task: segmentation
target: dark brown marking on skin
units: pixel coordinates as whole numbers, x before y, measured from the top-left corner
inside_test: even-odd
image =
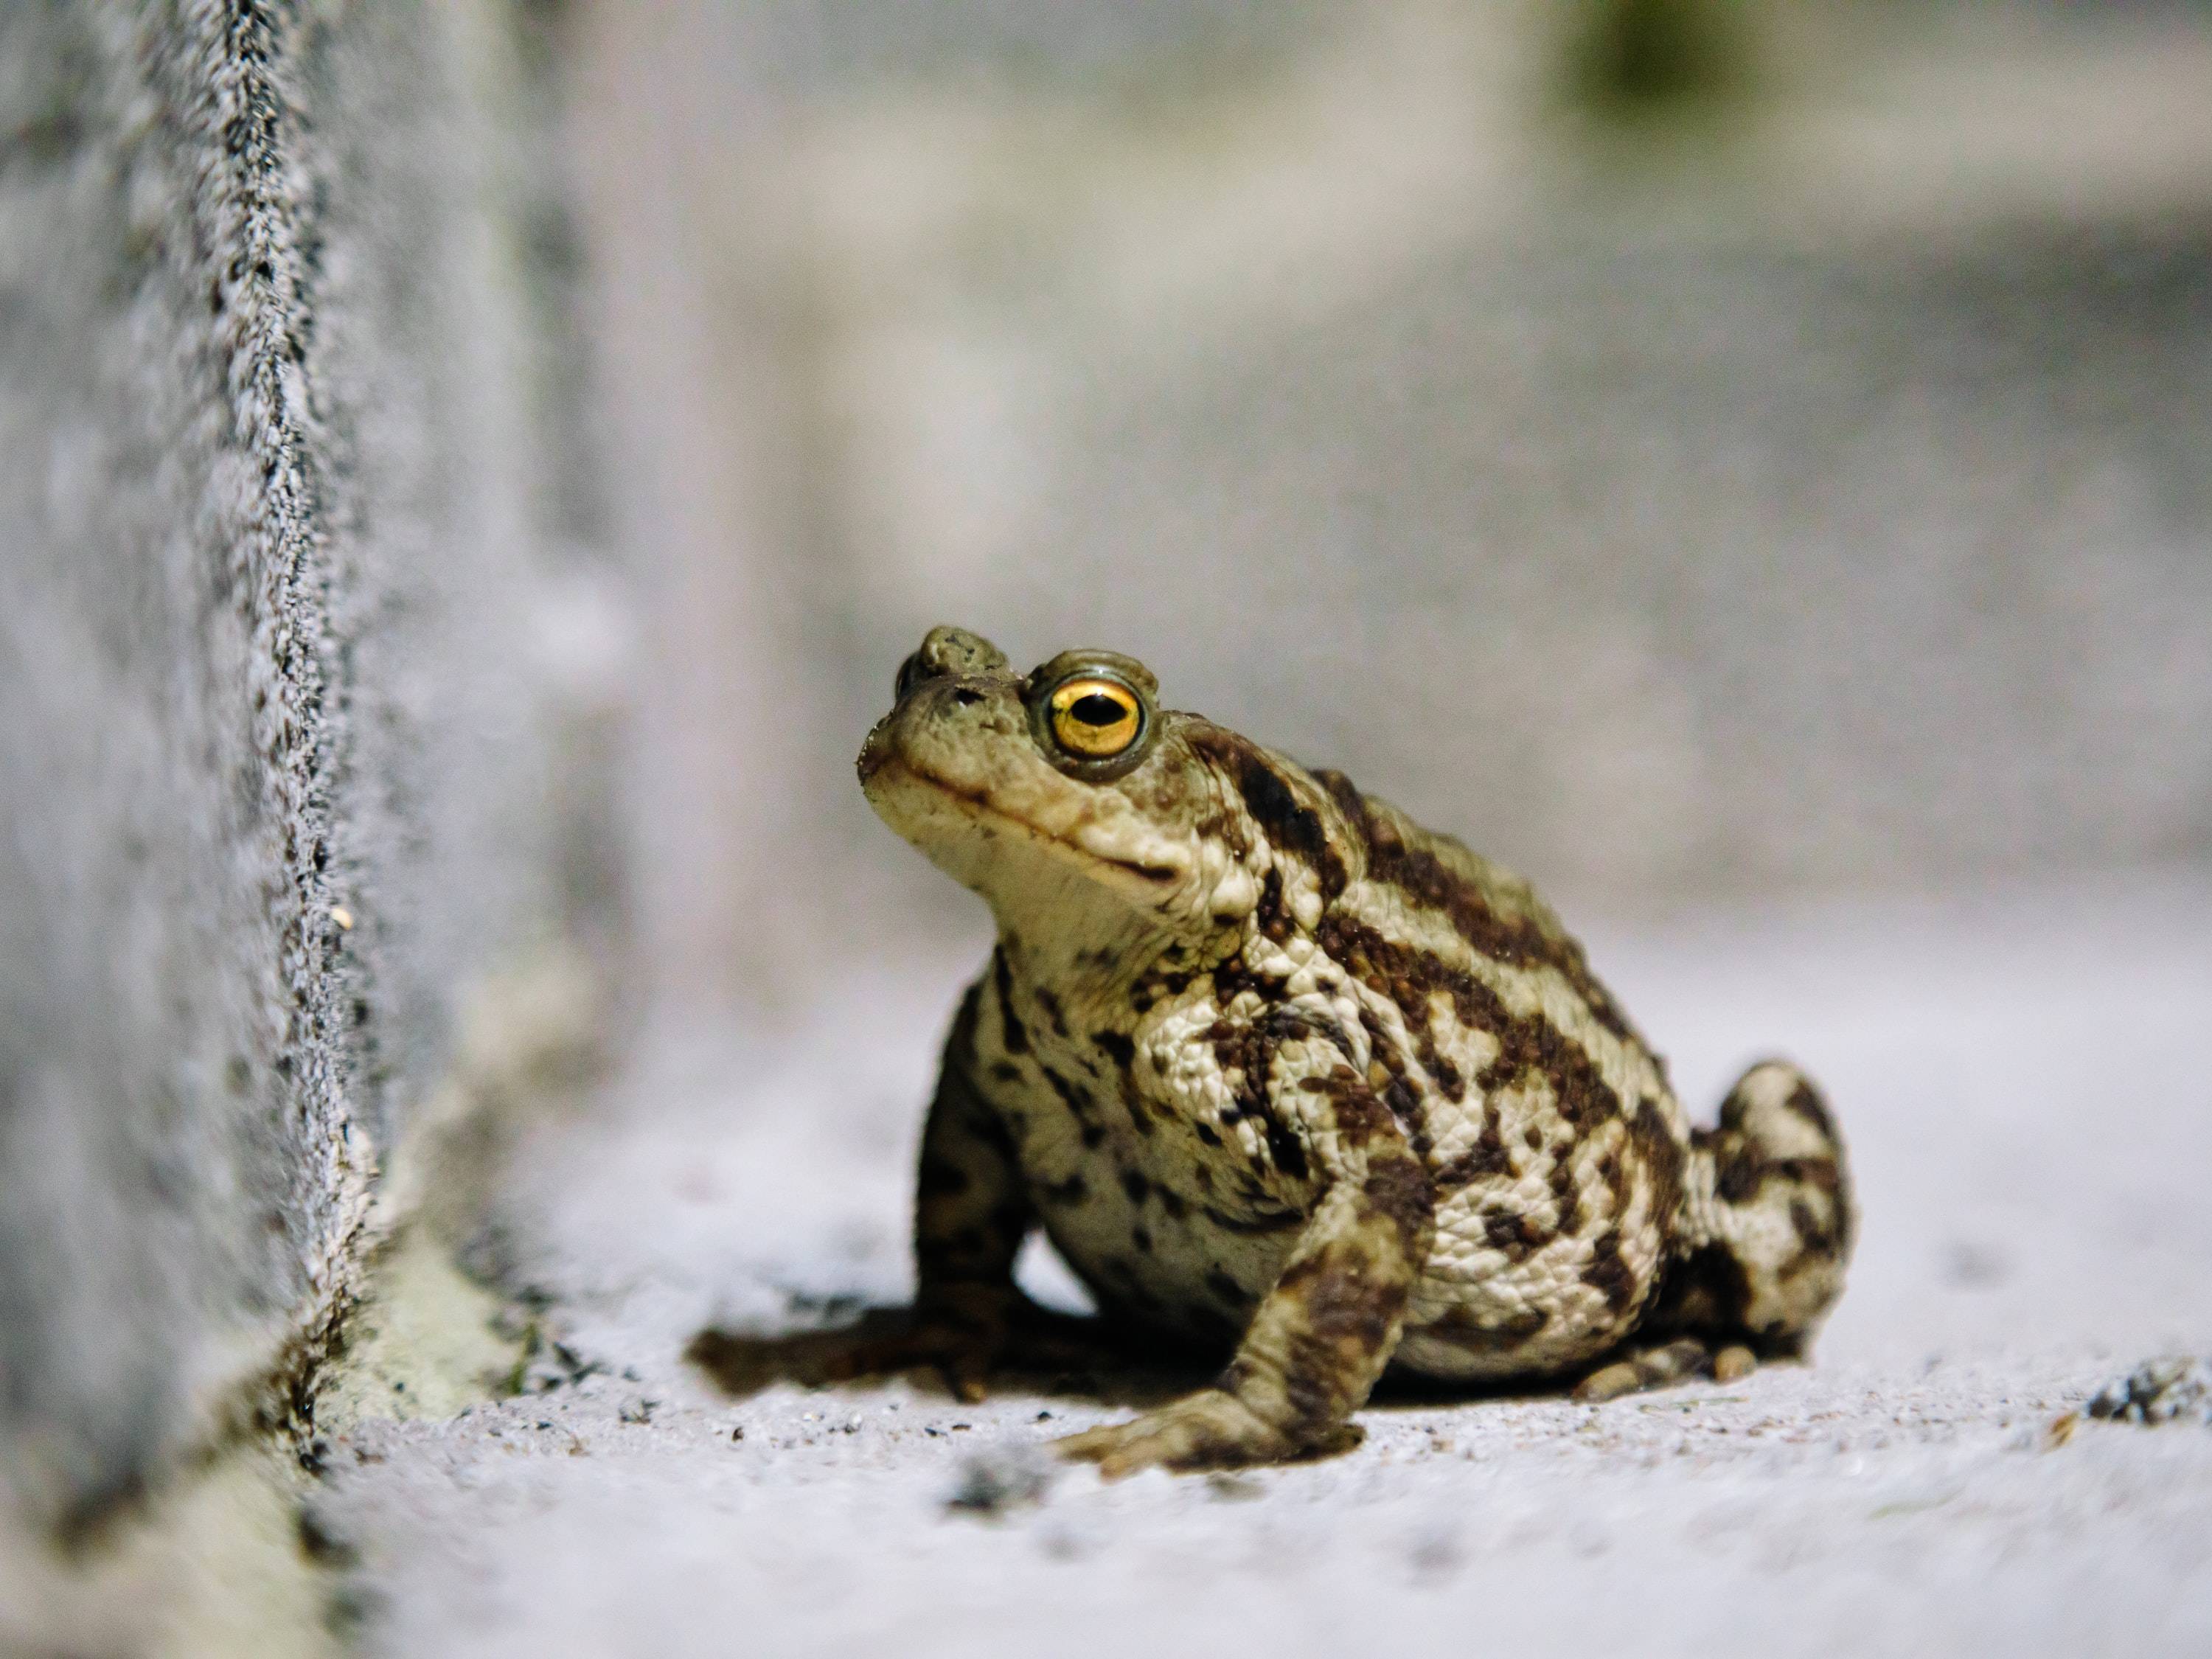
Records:
[[[1499,1115],[1494,1103],[1484,1107],[1482,1124],[1474,1146],[1434,1172],[1439,1191],[1456,1190],[1480,1180],[1511,1173],[1511,1160],[1499,1128]]]
[[[1802,1198],[1792,1198],[1789,1211],[1792,1226],[1806,1249],[1823,1256],[1832,1252],[1836,1241],[1832,1231],[1815,1217],[1810,1206]]]
[[[1366,828],[1368,811],[1365,799],[1349,778],[1340,771],[1324,768],[1311,774],[1328,793],[1337,808],[1348,837],[1364,853],[1367,848]]]
[[[1742,1263],[1727,1246],[1716,1243],[1701,1246],[1667,1265],[1647,1327],[1658,1333],[1679,1331],[1724,1337],[1744,1332],[1753,1291]]]
[[[1219,1148],[1223,1144],[1219,1133],[1212,1125],[1201,1121],[1195,1121],[1193,1125],[1194,1133],[1202,1145],[1213,1148]]]
[[[1125,1169],[1120,1174],[1120,1183],[1132,1203],[1140,1205],[1144,1203],[1151,1189],[1150,1184],[1145,1176],[1133,1169]]]
[[[989,1069],[993,1078],[1002,1083],[1018,1083],[1023,1078],[1020,1067],[1011,1060],[1001,1060],[994,1063]]]
[[[1166,998],[1179,996],[1188,988],[1196,975],[1187,969],[1162,971],[1150,983],[1157,987],[1161,995]]]
[[[1133,1227],[1131,1235],[1133,1244],[1139,1252],[1149,1255],[1154,1250],[1154,1240],[1149,1229],[1140,1224]]]
[[[1087,1125],[1096,1121],[1097,1107],[1086,1091],[1049,1066],[1040,1066],[1047,1082],[1078,1121]]]
[[[1384,1075],[1377,1089],[1382,1099],[1417,1156],[1425,1160],[1433,1147],[1418,1091],[1407,1073],[1407,1058],[1372,1008],[1361,1008],[1360,1021],[1369,1038],[1372,1066],[1379,1066]]]
[[[1297,1211],[1259,1210],[1249,1216],[1235,1215],[1215,1206],[1208,1205],[1202,1207],[1202,1212],[1208,1222],[1226,1231],[1242,1235],[1261,1235],[1276,1233],[1299,1227],[1304,1224],[1304,1216]]]
[[[1304,1180],[1311,1171],[1304,1146],[1274,1111],[1267,1091],[1275,1051],[1283,1042],[1318,1034],[1335,1044],[1340,1053],[1348,1051],[1348,1041],[1332,1020],[1297,1010],[1275,1006],[1249,1020],[1217,1019],[1205,1034],[1224,1074],[1237,1076],[1232,1106],[1220,1113],[1224,1123],[1250,1118],[1261,1124],[1271,1161],[1279,1170],[1293,1179]]]
[[[1260,896],[1254,912],[1254,921],[1263,935],[1278,945],[1286,942],[1295,931],[1293,922],[1284,905],[1282,880],[1279,870],[1271,866],[1263,878]]]
[[[1341,1063],[1325,1074],[1310,1076],[1302,1080],[1300,1087],[1306,1091],[1327,1097],[1331,1102],[1331,1116],[1337,1131],[1349,1146],[1363,1146],[1389,1133],[1396,1120],[1369,1084]]]
[[[1382,1091],[1382,1100],[1405,1133],[1410,1148],[1417,1156],[1425,1159],[1432,1147],[1418,1096],[1409,1081],[1401,1076],[1392,1076]]]
[[[1043,1011],[1055,1035],[1065,1042],[1068,1038],[1069,1030],[1064,1010],[1059,998],[1048,987],[1038,986],[1034,990],[1034,999]]]
[[[1422,1328],[1421,1334],[1440,1340],[1472,1354],[1496,1353],[1521,1346],[1541,1333],[1549,1322],[1547,1313],[1531,1308],[1493,1325],[1477,1322],[1464,1310],[1454,1309],[1435,1324]]]
[[[1128,1036],[1119,1031],[1105,1030],[1093,1033],[1090,1040],[1119,1067],[1126,1071],[1133,1066],[1134,1059],[1134,1043]]]
[[[1097,1151],[1103,1145],[1106,1139],[1106,1132],[1103,1126],[1096,1122],[1088,1122],[1081,1127],[1079,1133],[1081,1143],[1086,1150]]]
[[[1007,1124],[994,1113],[981,1109],[971,1109],[962,1115],[959,1121],[968,1133],[1011,1161],[1014,1159],[1016,1151],[1013,1136]]]
[[[1769,1158],[1753,1143],[1743,1142],[1728,1149],[1728,1155],[1717,1165],[1716,1193],[1729,1203],[1741,1204],[1756,1200],[1770,1180],[1778,1180],[1840,1196],[1843,1175],[1834,1158],[1825,1157]]]
[[[1083,1174],[1078,1170],[1061,1182],[1042,1183],[1038,1189],[1040,1196],[1048,1203],[1062,1207],[1074,1206],[1088,1200],[1090,1188]]]
[[[1784,1103],[1785,1108],[1807,1120],[1827,1139],[1835,1139],[1835,1132],[1832,1119],[1824,1100],[1810,1081],[1801,1079]]]
[[[1304,1180],[1310,1172],[1304,1146],[1286,1126],[1269,1112],[1265,1118],[1265,1133],[1271,1159],[1279,1171],[1295,1180]]]
[[[1756,1196],[1770,1175],[1776,1172],[1763,1147],[1726,1130],[1713,1136],[1717,1143],[1716,1195],[1723,1202],[1736,1205],[1746,1203]]]
[[[1554,1159],[1549,1176],[1549,1185],[1558,1209],[1558,1229],[1563,1235],[1574,1235],[1579,1231],[1582,1219],[1581,1194],[1569,1153],[1570,1149],[1564,1149]]]
[[[1593,1243],[1591,1261],[1583,1273],[1583,1282],[1601,1293],[1609,1307],[1616,1315],[1626,1310],[1636,1298],[1638,1289],[1633,1274],[1620,1251],[1621,1235],[1617,1228],[1609,1228]]]
[[[1453,870],[1428,848],[1410,844],[1390,819],[1369,809],[1362,814],[1370,878],[1395,887],[1421,905],[1445,915],[1455,930],[1480,956],[1512,965],[1547,967],[1561,975],[1605,1029],[1624,1040],[1634,1040],[1632,1030],[1607,991],[1591,975],[1578,944],[1565,933],[1552,931],[1532,916],[1511,916],[1500,913],[1480,887]]]
[[[1401,1156],[1377,1159],[1370,1169],[1361,1194],[1370,1206],[1392,1223],[1409,1255],[1423,1230],[1430,1224],[1434,1212],[1435,1189],[1427,1171],[1416,1158]]]
[[[1153,1190],[1164,1211],[1170,1219],[1180,1221],[1187,1217],[1188,1211],[1188,1201],[1173,1189],[1164,1186],[1156,1186]]]
[[[1317,875],[1324,903],[1333,902],[1343,891],[1349,878],[1342,860],[1330,842],[1321,813],[1302,802],[1288,781],[1271,765],[1260,748],[1235,733],[1208,725],[1194,725],[1186,736],[1193,751],[1218,768],[1233,782],[1250,817],[1275,848],[1292,854]]]
[[[1278,983],[1254,969],[1241,953],[1214,966],[1208,976],[1216,1005],[1225,1012],[1246,992],[1251,992],[1265,1002],[1273,1000],[1279,990]]]
[[[1617,1147],[1609,1147],[1597,1160],[1595,1168],[1599,1182],[1609,1196],[1608,1215],[1616,1222],[1626,1212],[1630,1194],[1629,1177]]]
[[[1504,1254],[1510,1261],[1518,1264],[1550,1240],[1551,1234],[1531,1218],[1522,1214],[1494,1210],[1481,1216],[1487,1244]]]
[[[1790,1158],[1778,1161],[1773,1167],[1787,1178],[1833,1194],[1840,1193],[1842,1186],[1841,1172],[1835,1160],[1830,1157]]]
[[[1204,1280],[1207,1291],[1218,1300],[1232,1308],[1241,1308],[1249,1300],[1242,1287],[1222,1269],[1213,1267],[1208,1269]]]
[[[1001,1046],[1010,1055],[1027,1053],[1030,1046],[1028,1034],[1013,1011],[1011,969],[1005,949],[1001,946],[994,952],[991,969],[1002,1029]]]
[[[1639,1103],[1638,1109],[1629,1126],[1630,1141],[1640,1155],[1652,1181],[1651,1215],[1663,1226],[1671,1226],[1680,1204],[1686,1150],[1674,1136],[1656,1101],[1647,1097]]]
[[[1500,1044],[1499,1054],[1475,1081],[1486,1091],[1498,1089],[1532,1072],[1548,1079],[1559,1109],[1575,1127],[1586,1128],[1621,1114],[1620,1099],[1588,1055],[1540,1013],[1515,1016],[1490,987],[1431,955],[1387,939],[1376,929],[1346,917],[1325,917],[1316,937],[1326,952],[1370,988],[1395,1002],[1427,1046],[1425,1012],[1430,996],[1440,992],[1449,999],[1462,1025],[1491,1033]],[[1420,1057],[1432,1072],[1431,1045]]]
[[[918,1195],[921,1197],[956,1197],[969,1190],[972,1183],[967,1172],[956,1164],[942,1158],[927,1157],[921,1160],[918,1173]]]
[[[967,985],[949,1030],[944,1055],[946,1064],[971,1069],[977,1061],[976,1032],[983,989],[981,979]]]
[[[1492,1028],[1502,1043],[1500,1057],[1476,1079],[1486,1090],[1498,1088],[1533,1071],[1550,1081],[1558,1110],[1576,1127],[1586,1129],[1620,1114],[1620,1101],[1585,1052],[1540,1014],[1516,1018],[1493,997],[1492,1016],[1503,1023]]]

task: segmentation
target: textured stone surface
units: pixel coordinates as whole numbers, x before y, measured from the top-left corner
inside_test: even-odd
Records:
[[[506,7],[112,2],[0,11],[0,500],[9,596],[0,618],[0,1475],[40,1515],[80,1514],[133,1488],[198,1431],[251,1403],[240,1385],[299,1364],[350,1292],[377,1173],[443,1064],[453,1010],[483,973],[568,937],[590,905],[592,655],[601,617],[579,456],[565,448],[562,265],[526,57]]]

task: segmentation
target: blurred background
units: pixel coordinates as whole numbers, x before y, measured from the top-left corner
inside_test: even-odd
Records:
[[[2212,851],[2212,4],[1683,0],[1316,0],[1258,7],[1231,0],[676,1],[575,14],[572,134],[592,253],[618,526],[645,580],[645,713],[635,768],[647,953],[687,1004],[804,1000],[866,949],[985,925],[981,910],[880,830],[853,785],[849,762],[902,658],[931,623],[960,621],[1030,663],[1074,643],[1110,644],[1152,665],[1168,700],[1356,779],[1529,874],[1585,919],[1724,899],[1932,887],[2199,860]]]

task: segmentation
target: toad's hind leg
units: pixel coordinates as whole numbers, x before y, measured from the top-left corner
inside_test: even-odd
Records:
[[[1784,1062],[1768,1060],[1748,1070],[1723,1101],[1717,1127],[1693,1131],[1681,1212],[1656,1298],[1637,1331],[1638,1346],[1614,1354],[1577,1388],[1577,1400],[1601,1401],[1704,1374],[1730,1382],[1749,1372],[1759,1358],[1797,1357],[1839,1293],[1855,1230],[1855,1214],[1844,1150],[1822,1097],[1800,1071]]]
[[[1656,1301],[1640,1333],[1650,1340],[1683,1335],[1702,1338],[1714,1349],[1740,1345],[1769,1358],[1798,1356],[1840,1292],[1855,1231],[1855,1208],[1844,1148],[1825,1102],[1810,1081],[1793,1066],[1771,1060],[1750,1068],[1724,1098],[1716,1128],[1694,1131],[1679,1229]]]

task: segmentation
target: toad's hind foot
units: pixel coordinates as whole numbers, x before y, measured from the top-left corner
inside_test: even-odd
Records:
[[[1595,1403],[1663,1387],[1692,1376],[1708,1376],[1723,1383],[1737,1381],[1754,1370],[1758,1360],[1749,1347],[1735,1343],[1715,1350],[1697,1338],[1682,1338],[1634,1352],[1589,1374],[1574,1389],[1572,1398],[1578,1403]]]

